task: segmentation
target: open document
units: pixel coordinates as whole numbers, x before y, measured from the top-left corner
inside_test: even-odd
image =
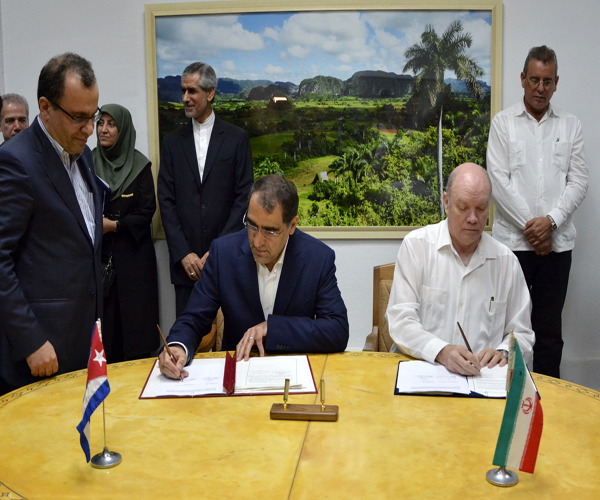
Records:
[[[493,368],[482,367],[478,376],[464,376],[450,372],[446,367],[440,364],[434,364],[424,361],[399,361],[395,394],[452,395],[460,395],[468,397],[499,398],[506,398],[506,387],[507,365],[501,367],[497,365]]]
[[[249,361],[240,361],[235,363],[235,385],[232,395],[284,394],[285,378],[290,380],[289,393],[317,393],[316,388],[309,360],[306,355],[293,356],[252,357]],[[224,388],[224,381],[227,377],[225,358],[202,358],[193,360],[191,364],[183,369],[190,374],[183,381],[170,379],[161,374],[156,360],[140,396],[140,399],[167,397],[187,397],[226,396],[228,392]]]

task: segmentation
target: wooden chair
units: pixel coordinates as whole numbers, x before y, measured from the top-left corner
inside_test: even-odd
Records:
[[[389,334],[389,329],[385,315],[388,305],[395,267],[394,263],[374,267],[373,284],[373,327],[372,331],[367,337],[363,351],[370,351],[389,352],[393,344],[393,342]]]
[[[222,346],[224,318],[220,308],[214,321],[210,332],[202,338],[201,342],[196,352],[208,352],[212,350],[215,351],[220,351]]]

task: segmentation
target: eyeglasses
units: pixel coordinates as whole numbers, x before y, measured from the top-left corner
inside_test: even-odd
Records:
[[[248,213],[246,212],[243,218],[243,223],[248,231],[254,235],[260,231],[266,238],[271,239],[275,239],[285,231],[285,228],[278,232],[260,229],[255,225],[248,222],[246,218]]]
[[[75,117],[68,112],[56,103],[49,101],[53,106],[58,108],[70,118],[75,126],[82,127],[86,125],[92,119],[95,125],[100,118],[102,113],[99,107],[93,116],[85,117]]]
[[[547,79],[543,80],[543,81],[536,77],[531,77],[527,79],[527,80],[531,88],[535,89],[540,85],[538,84],[542,83],[544,88],[547,89],[551,88],[554,83],[555,83],[555,79]]]

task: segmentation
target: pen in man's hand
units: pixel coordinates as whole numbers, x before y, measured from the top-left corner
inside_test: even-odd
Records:
[[[170,356],[171,360],[176,367],[178,365],[177,364],[176,360],[169,347],[163,334],[159,325],[157,323],[157,327],[162,340],[169,356]],[[183,381],[183,377],[180,370],[180,380]]]
[[[459,322],[457,322],[458,327],[465,343],[467,348],[469,352],[473,353],[473,352],[470,346],[462,328]],[[474,365],[471,361],[468,361],[468,363],[478,370],[480,369]]]

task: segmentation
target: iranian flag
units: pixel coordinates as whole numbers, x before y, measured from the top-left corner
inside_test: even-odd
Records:
[[[514,366],[501,427],[493,461],[494,465],[530,473],[534,472],[543,426],[543,412],[535,386],[523,359],[521,351],[511,332],[511,356]],[[512,372],[509,368],[509,378]],[[512,350],[514,343],[514,357]]]

